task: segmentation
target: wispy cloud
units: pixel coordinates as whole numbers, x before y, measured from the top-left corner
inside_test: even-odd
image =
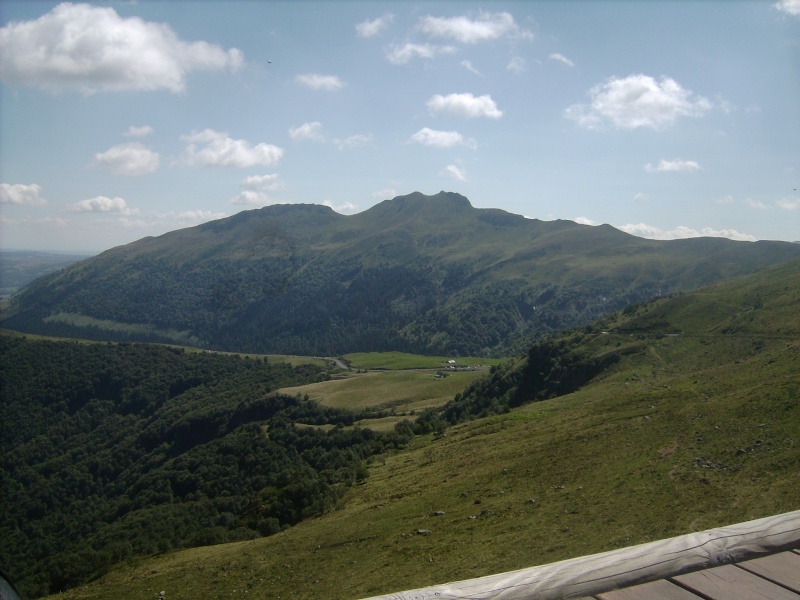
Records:
[[[783,198],[777,201],[777,206],[785,210],[796,210],[800,209],[800,198]]]
[[[559,53],[553,53],[549,55],[549,59],[560,62],[570,67],[574,67],[575,63],[563,55]]]
[[[144,126],[130,126],[123,136],[128,137],[140,138],[145,137],[153,133],[154,130],[152,126],[146,125]]]
[[[471,44],[505,38],[529,40],[533,40],[533,34],[529,31],[520,28],[516,23],[512,15],[506,12],[491,13],[480,12],[475,19],[468,16],[444,17],[425,16],[418,22],[417,29],[430,37],[452,39],[464,44]]]
[[[398,195],[397,190],[393,188],[386,188],[373,192],[372,197],[376,199],[380,199],[381,200],[394,198]]]
[[[746,198],[744,203],[751,208],[759,210],[767,210],[768,206],[762,201],[750,198]]]
[[[664,230],[657,227],[648,225],[643,223],[617,226],[615,227],[627,233],[640,237],[659,240],[669,240],[684,239],[700,237],[720,237],[738,241],[757,241],[756,237],[752,235],[739,232],[733,229],[726,229],[718,230],[708,227],[698,230],[684,226],[679,226],[671,230]]]
[[[454,54],[455,48],[451,46],[443,46],[425,43],[421,44],[415,43],[406,43],[400,46],[394,45],[389,47],[386,52],[386,58],[392,63],[397,65],[406,64],[415,58],[431,59],[443,54]]]
[[[702,169],[698,162],[694,161],[685,161],[680,159],[672,160],[665,160],[661,159],[657,165],[653,166],[651,163],[647,163],[644,168],[648,172],[654,173],[659,172],[694,172]]]
[[[335,139],[334,142],[339,150],[347,150],[362,147],[371,144],[373,140],[373,134],[355,134],[342,139]]]
[[[322,130],[322,124],[319,122],[308,122],[298,127],[293,127],[289,129],[290,139],[295,142],[305,140],[310,140],[323,141],[324,138],[321,132]]]
[[[264,206],[276,203],[269,193],[284,189],[284,183],[280,178],[279,174],[256,175],[246,177],[241,184],[243,191],[229,201],[233,204],[255,206]]]
[[[305,74],[301,75],[297,75],[295,80],[299,83],[314,90],[331,91],[337,91],[344,87],[345,83],[337,76],[333,75],[309,74]]]
[[[458,181],[467,181],[467,176],[466,171],[462,168],[456,165],[450,164],[445,167],[441,172],[442,175],[447,176]]]
[[[53,91],[76,89],[88,94],[100,91],[165,90],[177,93],[185,91],[187,73],[196,70],[238,69],[243,63],[243,54],[237,49],[225,50],[217,45],[202,41],[184,42],[167,24],[150,22],[135,17],[121,18],[113,8],[63,2],[36,20],[12,22],[0,29],[0,53],[3,57],[2,79],[9,84],[29,85]]]
[[[358,205],[351,202],[345,202],[337,204],[329,200],[324,200],[322,204],[329,207],[335,211],[341,213],[353,213],[358,209]]]
[[[671,78],[663,77],[658,81],[651,77],[639,74],[621,78],[612,78],[601,84],[593,87],[589,92],[591,100],[590,104],[575,104],[566,109],[565,116],[577,122],[579,126],[591,129],[597,129],[608,123],[623,129],[633,129],[644,127],[659,130],[670,126],[680,117],[697,117],[702,115],[713,106],[705,97],[698,97]]]
[[[461,64],[464,68],[473,73],[480,76],[481,74],[472,64],[469,60],[463,60],[462,59]]]
[[[445,112],[458,116],[468,118],[477,118],[482,117],[494,119],[499,119],[503,113],[497,107],[490,95],[485,95],[477,97],[470,93],[454,93],[446,96],[438,95],[433,96],[427,103],[427,107],[433,112]]]
[[[366,20],[355,25],[356,32],[359,37],[368,38],[374,37],[380,33],[392,23],[394,19],[394,15],[390,13],[372,20]]]
[[[525,71],[527,67],[525,59],[518,56],[516,56],[511,59],[509,63],[505,69],[514,73],[521,73]]]
[[[473,149],[477,147],[476,141],[465,137],[457,131],[440,131],[431,129],[426,127],[421,129],[411,136],[410,140],[424,145],[439,148],[451,148],[455,146],[465,146]]]

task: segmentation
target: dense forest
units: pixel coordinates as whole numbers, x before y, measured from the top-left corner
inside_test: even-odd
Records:
[[[307,399],[275,394],[280,387],[320,381],[331,376],[324,368],[310,365],[294,367],[282,362],[148,345],[36,341],[4,335],[0,339],[0,384],[2,388],[2,497],[0,501],[0,568],[11,577],[26,596],[33,597],[63,590],[99,576],[113,564],[170,549],[227,542],[268,535],[334,507],[344,489],[366,477],[366,459],[405,445],[412,432],[378,433],[350,425],[367,415],[323,407]]]

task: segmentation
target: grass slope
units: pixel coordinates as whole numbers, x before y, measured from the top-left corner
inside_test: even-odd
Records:
[[[509,413],[458,425],[439,438],[417,438],[411,448],[373,465],[367,483],[351,491],[339,510],[268,538],[166,554],[122,566],[94,584],[58,596],[63,600],[125,598],[150,600],[162,589],[170,599],[214,597],[351,599],[536,565],[793,510],[800,508],[800,377],[800,263],[795,262],[694,293],[646,305],[598,325],[596,331],[583,332],[578,343],[583,351],[597,354],[629,348],[619,361],[576,393],[524,406]]]

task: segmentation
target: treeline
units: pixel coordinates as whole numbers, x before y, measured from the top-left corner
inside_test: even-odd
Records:
[[[588,383],[596,376],[617,362],[627,348],[610,351],[598,356],[586,350],[585,345],[586,334],[576,331],[535,343],[524,358],[512,359],[491,368],[490,373],[487,377],[476,380],[442,407],[427,409],[421,413],[415,422],[404,425],[417,434],[432,432],[440,433],[447,427],[469,420],[507,413],[513,408],[532,402],[544,400],[571,393]]]
[[[308,365],[293,367],[285,363],[211,353],[198,353],[147,345],[35,341],[0,336],[0,383],[2,387],[2,461],[0,511],[0,568],[13,579],[27,598],[62,591],[103,574],[112,564],[171,549],[248,539],[273,533],[333,507],[345,488],[365,478],[368,457],[404,446],[411,432],[379,433],[351,426],[357,419],[377,415],[324,408],[306,398],[276,395],[277,388],[323,380],[330,375],[324,368]]]

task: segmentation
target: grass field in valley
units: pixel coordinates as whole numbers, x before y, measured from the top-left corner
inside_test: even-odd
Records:
[[[407,369],[443,369],[454,365],[458,367],[484,367],[499,364],[503,359],[493,359],[474,357],[465,357],[453,358],[417,355],[399,352],[376,352],[372,353],[354,353],[345,355],[344,358],[353,369],[386,369],[390,370]]]
[[[457,360],[455,369],[451,370],[446,357],[429,357],[400,353],[363,353],[344,357],[356,371],[344,372],[332,380],[279,390],[283,393],[306,395],[326,406],[357,409],[374,408],[393,410],[394,415],[386,418],[359,421],[358,426],[381,430],[392,429],[395,423],[406,418],[413,420],[416,413],[426,408],[440,406],[453,399],[454,395],[462,391],[476,379],[486,375],[489,365],[502,362],[496,359],[467,358]]]

